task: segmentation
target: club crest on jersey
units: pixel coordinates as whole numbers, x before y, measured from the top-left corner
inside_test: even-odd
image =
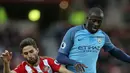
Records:
[[[101,38],[97,38],[98,43],[100,44],[102,41],[102,39]]]
[[[60,48],[63,49],[66,47],[66,43],[64,42],[62,42]]]

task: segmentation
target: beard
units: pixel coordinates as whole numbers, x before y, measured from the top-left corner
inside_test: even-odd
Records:
[[[29,64],[34,65],[38,62],[38,56],[35,56],[35,58],[32,58],[28,60],[27,58],[26,60]]]

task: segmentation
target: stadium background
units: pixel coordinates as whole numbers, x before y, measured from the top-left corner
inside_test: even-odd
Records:
[[[112,41],[116,46],[120,48],[128,54],[130,55],[130,28],[130,0],[0,0],[0,54],[6,49],[7,49],[13,52],[13,58],[11,62],[11,69],[12,69],[18,65],[22,60],[24,60],[22,56],[20,54],[19,44],[22,39],[26,37],[31,37],[37,40],[38,46],[40,50],[40,55],[44,55],[56,58],[58,48],[59,48],[61,41],[65,33],[69,28],[73,26],[78,25],[85,23],[86,18],[88,9],[94,6],[98,6],[98,7],[102,8],[105,14],[105,18],[103,22],[102,29],[103,30],[109,35]],[[98,73],[129,73],[130,64],[126,63],[125,63],[114,58],[107,53],[105,53],[102,49],[100,55],[97,65],[97,69]],[[2,73],[3,65],[2,67],[2,62],[0,59],[0,73]]]

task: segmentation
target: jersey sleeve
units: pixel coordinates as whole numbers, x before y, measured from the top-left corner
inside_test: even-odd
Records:
[[[22,63],[20,64],[13,70],[17,73],[25,73],[24,70],[25,72],[24,67]]]
[[[64,53],[64,54],[68,55],[69,52],[73,45],[73,38],[74,34],[73,36],[74,32],[73,34],[72,29],[70,29],[66,32],[65,36],[64,36],[61,44],[59,50],[60,53]]]
[[[48,58],[48,60],[49,64],[54,72],[58,72],[61,66],[62,65],[58,63],[57,60],[50,58]]]
[[[104,51],[107,52],[115,48],[116,48],[111,41],[108,35],[105,33],[105,43],[103,47]]]

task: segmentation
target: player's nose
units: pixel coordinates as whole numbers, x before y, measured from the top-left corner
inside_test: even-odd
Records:
[[[98,26],[99,25],[98,22],[94,22],[94,25]]]
[[[28,52],[28,57],[31,58],[33,56],[29,53]]]

